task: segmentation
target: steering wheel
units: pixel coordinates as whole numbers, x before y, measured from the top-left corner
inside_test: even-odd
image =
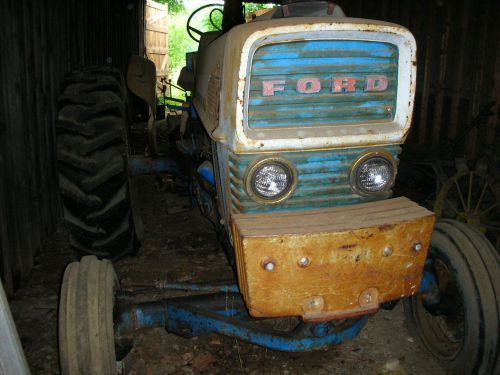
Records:
[[[210,3],[212,4],[207,4],[195,10],[188,18],[186,26],[188,34],[191,38],[197,42],[200,42],[201,36],[205,33],[194,27],[190,25],[191,22],[194,16],[204,9],[211,7],[220,7],[224,4],[216,3]],[[215,8],[210,11],[209,15],[209,19],[211,24],[216,30],[221,31],[220,27],[216,25],[212,18],[215,12],[219,12],[223,15],[223,10],[219,8]]]

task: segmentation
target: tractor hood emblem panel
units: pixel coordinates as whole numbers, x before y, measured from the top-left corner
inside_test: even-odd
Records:
[[[359,79],[352,77],[334,77],[326,83],[317,77],[308,77],[306,78],[300,78],[294,82],[290,82],[285,79],[262,81],[262,96],[275,96],[277,92],[284,92],[286,84],[292,84],[295,88],[296,92],[303,94],[310,94],[319,93],[326,84],[328,85],[332,94],[353,93],[360,90],[359,88],[360,84]],[[382,92],[387,90],[388,84],[388,78],[383,75],[376,75],[371,76],[366,76],[361,89],[365,92]]]

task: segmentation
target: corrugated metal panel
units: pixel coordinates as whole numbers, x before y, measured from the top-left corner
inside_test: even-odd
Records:
[[[351,149],[315,151],[316,152],[286,152],[278,154],[268,154],[267,156],[280,156],[290,160],[297,169],[298,181],[296,189],[290,198],[280,204],[274,205],[264,205],[254,202],[246,192],[244,184],[244,174],[250,164],[263,154],[246,154],[238,155],[229,153],[229,171],[231,202],[231,213],[254,213],[321,208],[352,204],[380,199],[380,197],[362,197],[356,194],[351,190],[349,182],[349,171],[352,165],[359,155],[368,150],[372,150],[375,148],[353,148]],[[388,146],[383,148],[388,151],[397,159],[401,149],[397,146]]]
[[[497,104],[493,109],[493,115],[487,118],[488,108],[492,101],[498,101],[498,77],[495,72],[500,64],[500,22],[500,2],[493,0],[478,1],[468,0],[433,0],[425,1],[403,0],[396,1],[388,0],[338,0],[347,16],[383,20],[400,24],[408,28],[416,37],[418,49],[418,60],[417,87],[414,124],[404,147],[428,156],[433,149],[437,154],[447,146],[448,154],[450,144],[456,144],[452,152],[456,155],[465,154],[469,159],[473,159],[498,146],[500,139],[495,139],[495,128],[500,130],[500,108]],[[470,130],[476,118],[479,125]]]
[[[0,7],[0,31],[3,39],[0,45],[0,223],[0,275],[8,292],[12,292],[33,264],[35,254],[42,249],[45,241],[56,230],[60,216],[57,188],[57,173],[55,159],[55,139],[54,122],[57,111],[57,101],[61,80],[71,70],[81,65],[110,63],[125,70],[130,55],[140,53],[143,48],[143,18],[144,0],[105,0],[101,1],[85,0],[43,0],[39,1],[21,0],[5,0]]]
[[[388,43],[368,41],[328,40],[280,43],[268,45],[258,48],[252,60],[249,111],[249,126],[254,129],[302,126],[312,126],[393,120],[396,103],[398,51],[396,46]],[[384,78],[384,87],[367,87],[368,80],[373,80],[373,85],[380,82],[380,77]],[[270,90],[264,90],[267,84]]]

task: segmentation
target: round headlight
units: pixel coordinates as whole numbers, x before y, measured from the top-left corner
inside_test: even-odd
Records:
[[[395,176],[395,164],[391,155],[379,152],[372,152],[364,155],[356,162],[351,173],[351,184],[354,189],[363,194],[375,194],[387,191],[393,184]]]
[[[249,195],[252,199],[260,203],[269,204],[275,204],[281,202],[290,196],[296,184],[296,172],[290,162],[282,158],[267,158],[258,161],[252,164],[247,171],[245,179],[246,188]]]

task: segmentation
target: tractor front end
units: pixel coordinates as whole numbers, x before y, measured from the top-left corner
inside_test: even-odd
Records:
[[[206,61],[203,56],[220,56],[198,68],[198,73],[208,78],[199,81],[194,99],[194,105],[205,127],[215,142],[216,156],[215,168],[219,197],[219,210],[234,247],[239,286],[251,315],[258,317],[300,316],[309,322],[346,318],[375,312],[380,304],[417,293],[434,223],[433,214],[405,198],[389,199],[397,170],[400,147],[410,127],[415,89],[416,49],[414,38],[406,29],[393,24],[345,18],[319,18],[299,17],[257,21],[236,27],[200,51],[199,61]],[[221,100],[214,104],[214,97]]]

